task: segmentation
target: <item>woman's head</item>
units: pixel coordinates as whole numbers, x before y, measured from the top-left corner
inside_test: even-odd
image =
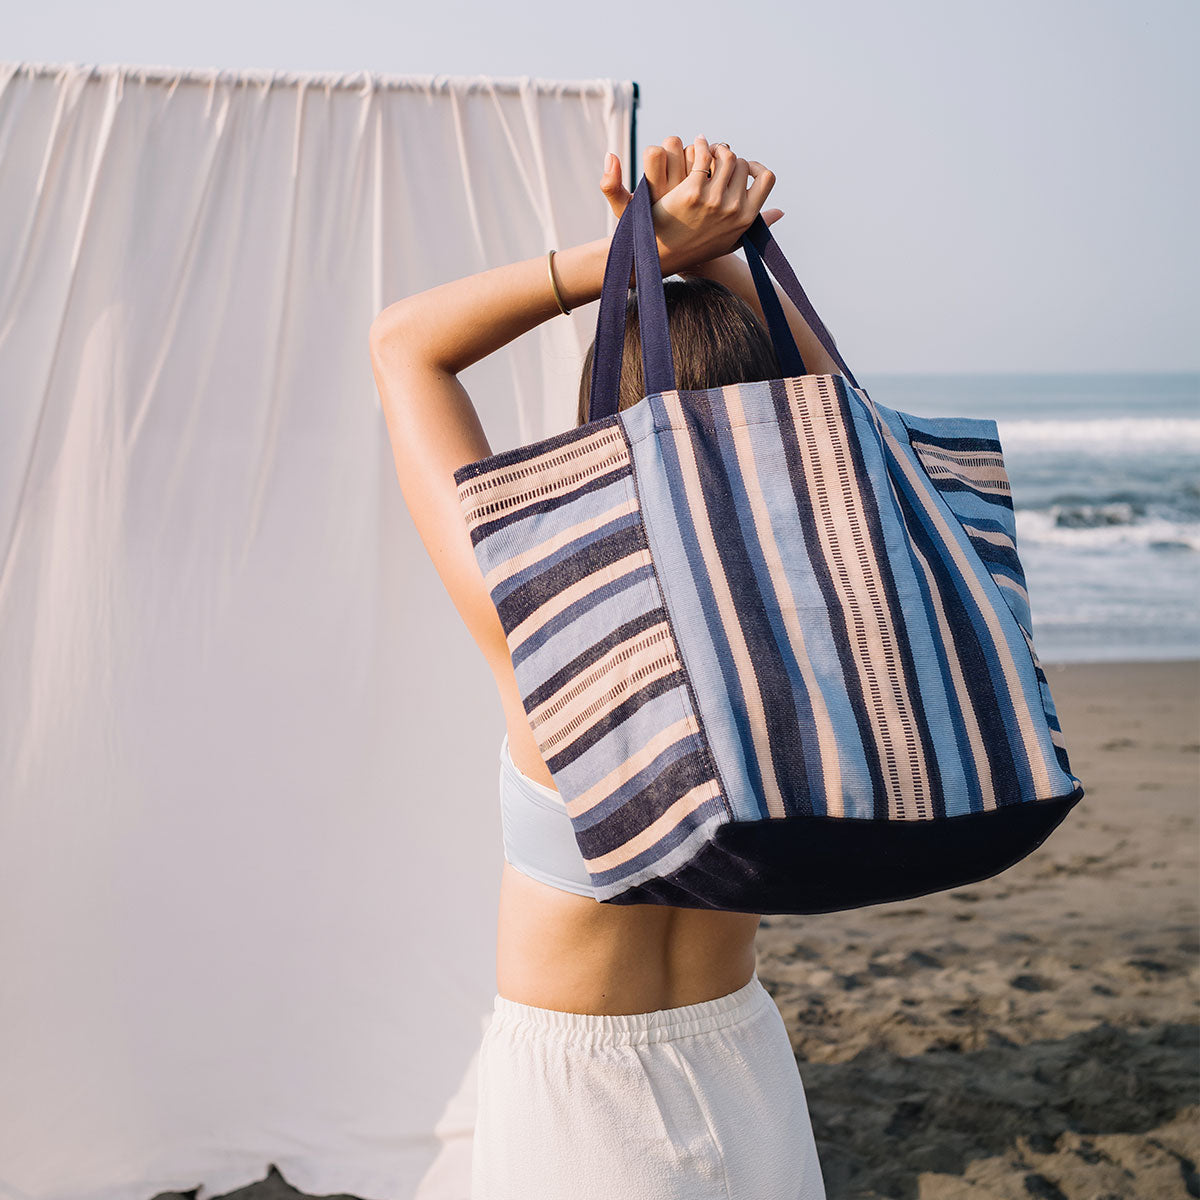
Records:
[[[723,285],[703,277],[663,280],[677,389],[698,390],[780,377],[781,372],[771,340],[761,321],[747,303]],[[639,402],[645,396],[636,291],[631,291],[627,299],[625,336],[618,406],[619,411]],[[587,350],[580,381],[577,426],[587,422],[595,340]]]

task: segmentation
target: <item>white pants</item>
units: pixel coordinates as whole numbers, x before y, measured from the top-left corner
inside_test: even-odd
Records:
[[[471,1200],[825,1200],[825,1191],[803,1085],[781,1014],[755,973],[746,985],[727,995],[701,1003],[629,1015],[578,1014],[529,1006],[495,995],[493,1017],[483,1037],[478,1062],[478,1105],[473,1153]]]

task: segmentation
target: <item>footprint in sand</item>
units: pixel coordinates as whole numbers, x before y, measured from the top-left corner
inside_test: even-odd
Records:
[[[1056,981],[1040,975],[1028,973],[1018,975],[1009,980],[1010,986],[1028,992],[1042,992],[1056,989],[1058,985]]]

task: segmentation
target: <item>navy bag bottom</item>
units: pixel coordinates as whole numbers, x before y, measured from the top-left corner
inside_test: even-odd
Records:
[[[602,902],[614,904],[655,904],[766,914],[809,914],[836,911],[916,897],[992,877],[1036,850],[1084,794],[1079,788],[1070,795],[930,821],[877,820],[815,816],[730,822],[717,828],[712,839],[688,864],[661,878],[649,880]],[[753,908],[738,900],[753,895]]]

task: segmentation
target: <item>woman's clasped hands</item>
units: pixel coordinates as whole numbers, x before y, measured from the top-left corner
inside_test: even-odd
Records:
[[[680,272],[735,251],[744,232],[755,219],[775,183],[775,175],[760,162],[736,156],[725,142],[711,147],[702,135],[685,148],[680,138],[672,136],[644,150],[643,168],[650,194],[654,224],[663,276]],[[619,218],[632,196],[623,185],[620,159],[610,154],[600,187]],[[784,215],[778,208],[761,213],[768,226]]]

